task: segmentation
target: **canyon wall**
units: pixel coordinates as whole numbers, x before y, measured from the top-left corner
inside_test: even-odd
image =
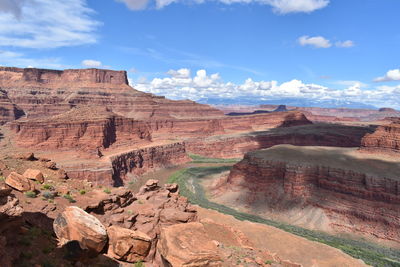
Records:
[[[73,107],[91,105],[106,107],[122,116],[138,119],[159,118],[182,118],[223,116],[223,112],[209,106],[196,103],[188,100],[176,101],[138,91],[129,86],[126,71],[116,71],[100,69],[79,69],[59,71],[30,68],[25,69],[0,67],[0,88],[7,93],[10,102],[20,107],[28,118],[40,118],[65,113]]]
[[[190,161],[190,159],[187,155],[185,145],[183,142],[176,143],[165,145],[149,147],[137,149],[119,154],[110,158],[113,172],[114,186],[123,185],[129,174],[140,175],[152,170],[175,165],[183,164]]]
[[[247,152],[255,150],[267,148],[281,144],[288,144],[300,146],[323,146],[346,147],[359,147],[362,139],[364,135],[373,131],[371,127],[358,127],[329,124],[305,124],[307,125],[297,126],[286,128],[277,128],[266,131],[253,132],[235,135],[226,135],[214,136],[202,139],[196,138],[189,139],[186,143],[186,147],[188,152],[208,157],[219,158],[240,158]]]
[[[242,161],[235,165],[223,187],[238,192],[243,192],[245,201],[241,205],[251,205],[258,196],[264,200],[263,205],[258,203],[259,212],[263,213],[263,209],[267,210],[272,208],[274,213],[284,216],[297,206],[300,206],[299,213],[311,208],[315,210],[312,214],[317,214],[317,210],[322,210],[323,215],[318,220],[310,216],[309,221],[320,220],[326,215],[329,222],[329,228],[343,232],[361,234],[391,241],[400,242],[400,233],[398,229],[400,225],[400,182],[396,174],[400,169],[400,163],[386,162],[375,159],[364,159],[351,156],[348,149],[313,147],[302,148],[290,146],[277,146],[273,148],[247,153]]]
[[[375,132],[371,134],[367,134],[362,140],[360,151],[365,152],[377,153],[381,153],[388,154],[392,156],[400,156],[400,119],[396,118],[393,118],[391,124],[379,126]]]
[[[11,124],[11,128],[15,133],[15,138],[17,145],[24,147],[28,147],[48,149],[74,149],[92,150],[98,148],[107,148],[116,143],[126,142],[135,143],[151,141],[151,133],[146,123],[132,119],[121,117],[101,107],[88,107],[75,109],[63,114],[44,119],[40,119],[23,121],[18,121]]]

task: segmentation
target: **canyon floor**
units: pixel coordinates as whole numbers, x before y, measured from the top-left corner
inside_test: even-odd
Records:
[[[214,107],[187,100],[176,101],[138,91],[128,85],[127,72],[93,69],[59,71],[29,68],[25,69],[0,67],[0,258],[4,266],[146,266],[150,267],[193,266],[284,266],[288,267],[313,266],[400,266],[400,180],[400,121],[396,118],[400,113],[392,109],[364,110],[264,106],[249,108],[230,114]]]

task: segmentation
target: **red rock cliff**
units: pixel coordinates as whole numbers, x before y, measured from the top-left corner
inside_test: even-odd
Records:
[[[392,155],[396,156],[400,156],[400,119],[396,118],[393,118],[391,123],[387,125],[379,126],[375,132],[371,134],[367,134],[362,140],[361,146],[360,150],[364,152],[383,153]]]
[[[310,147],[277,146],[272,148],[248,153],[241,162],[235,165],[228,178],[224,187],[240,192],[246,192],[247,205],[251,205],[257,195],[263,197],[265,210],[272,208],[276,214],[290,214],[290,210],[300,204],[300,212],[309,209],[322,209],[323,213],[329,220],[329,227],[341,231],[367,235],[398,242],[400,241],[400,234],[397,230],[400,226],[400,183],[396,172],[400,171],[400,163],[380,161],[374,158],[359,158],[351,156],[349,149]],[[261,213],[263,208],[258,208]]]
[[[370,133],[372,129],[368,127],[358,127],[329,124],[317,124],[313,125],[307,124],[306,125],[284,128],[275,128],[270,130],[239,134],[220,135],[209,137],[203,139],[199,138],[192,138],[186,142],[186,147],[189,152],[207,157],[224,158],[240,158],[247,152],[255,150],[267,148],[281,144],[288,144],[302,146],[324,146],[347,147],[359,147],[361,143],[361,139],[366,133]]]

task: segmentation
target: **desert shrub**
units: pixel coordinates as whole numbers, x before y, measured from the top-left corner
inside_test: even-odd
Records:
[[[86,190],[82,189],[78,192],[82,195],[86,194]]]
[[[55,189],[54,186],[48,184],[44,184],[42,187],[43,190],[48,190],[53,191]]]
[[[55,199],[53,198],[55,197],[53,193],[49,191],[46,191],[42,193],[42,197],[47,200],[51,199]]]
[[[110,192],[112,191],[108,188],[106,188],[102,191],[108,194],[112,193]]]
[[[36,198],[37,196],[36,192],[32,191],[27,191],[26,193],[25,191],[25,196],[29,198]]]
[[[70,194],[65,194],[63,197],[69,201],[70,203],[74,203],[77,201],[74,199],[73,198]]]
[[[139,261],[135,263],[134,266],[137,267],[145,267],[144,263],[141,261]]]

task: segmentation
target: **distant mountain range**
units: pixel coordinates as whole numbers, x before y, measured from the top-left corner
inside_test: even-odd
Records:
[[[274,105],[282,105],[302,107],[311,107],[334,108],[343,108],[366,109],[377,109],[377,107],[372,105],[344,100],[338,99],[309,99],[289,98],[285,98],[270,100],[265,100],[254,98],[236,98],[232,99],[212,98],[204,98],[196,101],[203,104],[222,105],[261,105],[265,104]]]

